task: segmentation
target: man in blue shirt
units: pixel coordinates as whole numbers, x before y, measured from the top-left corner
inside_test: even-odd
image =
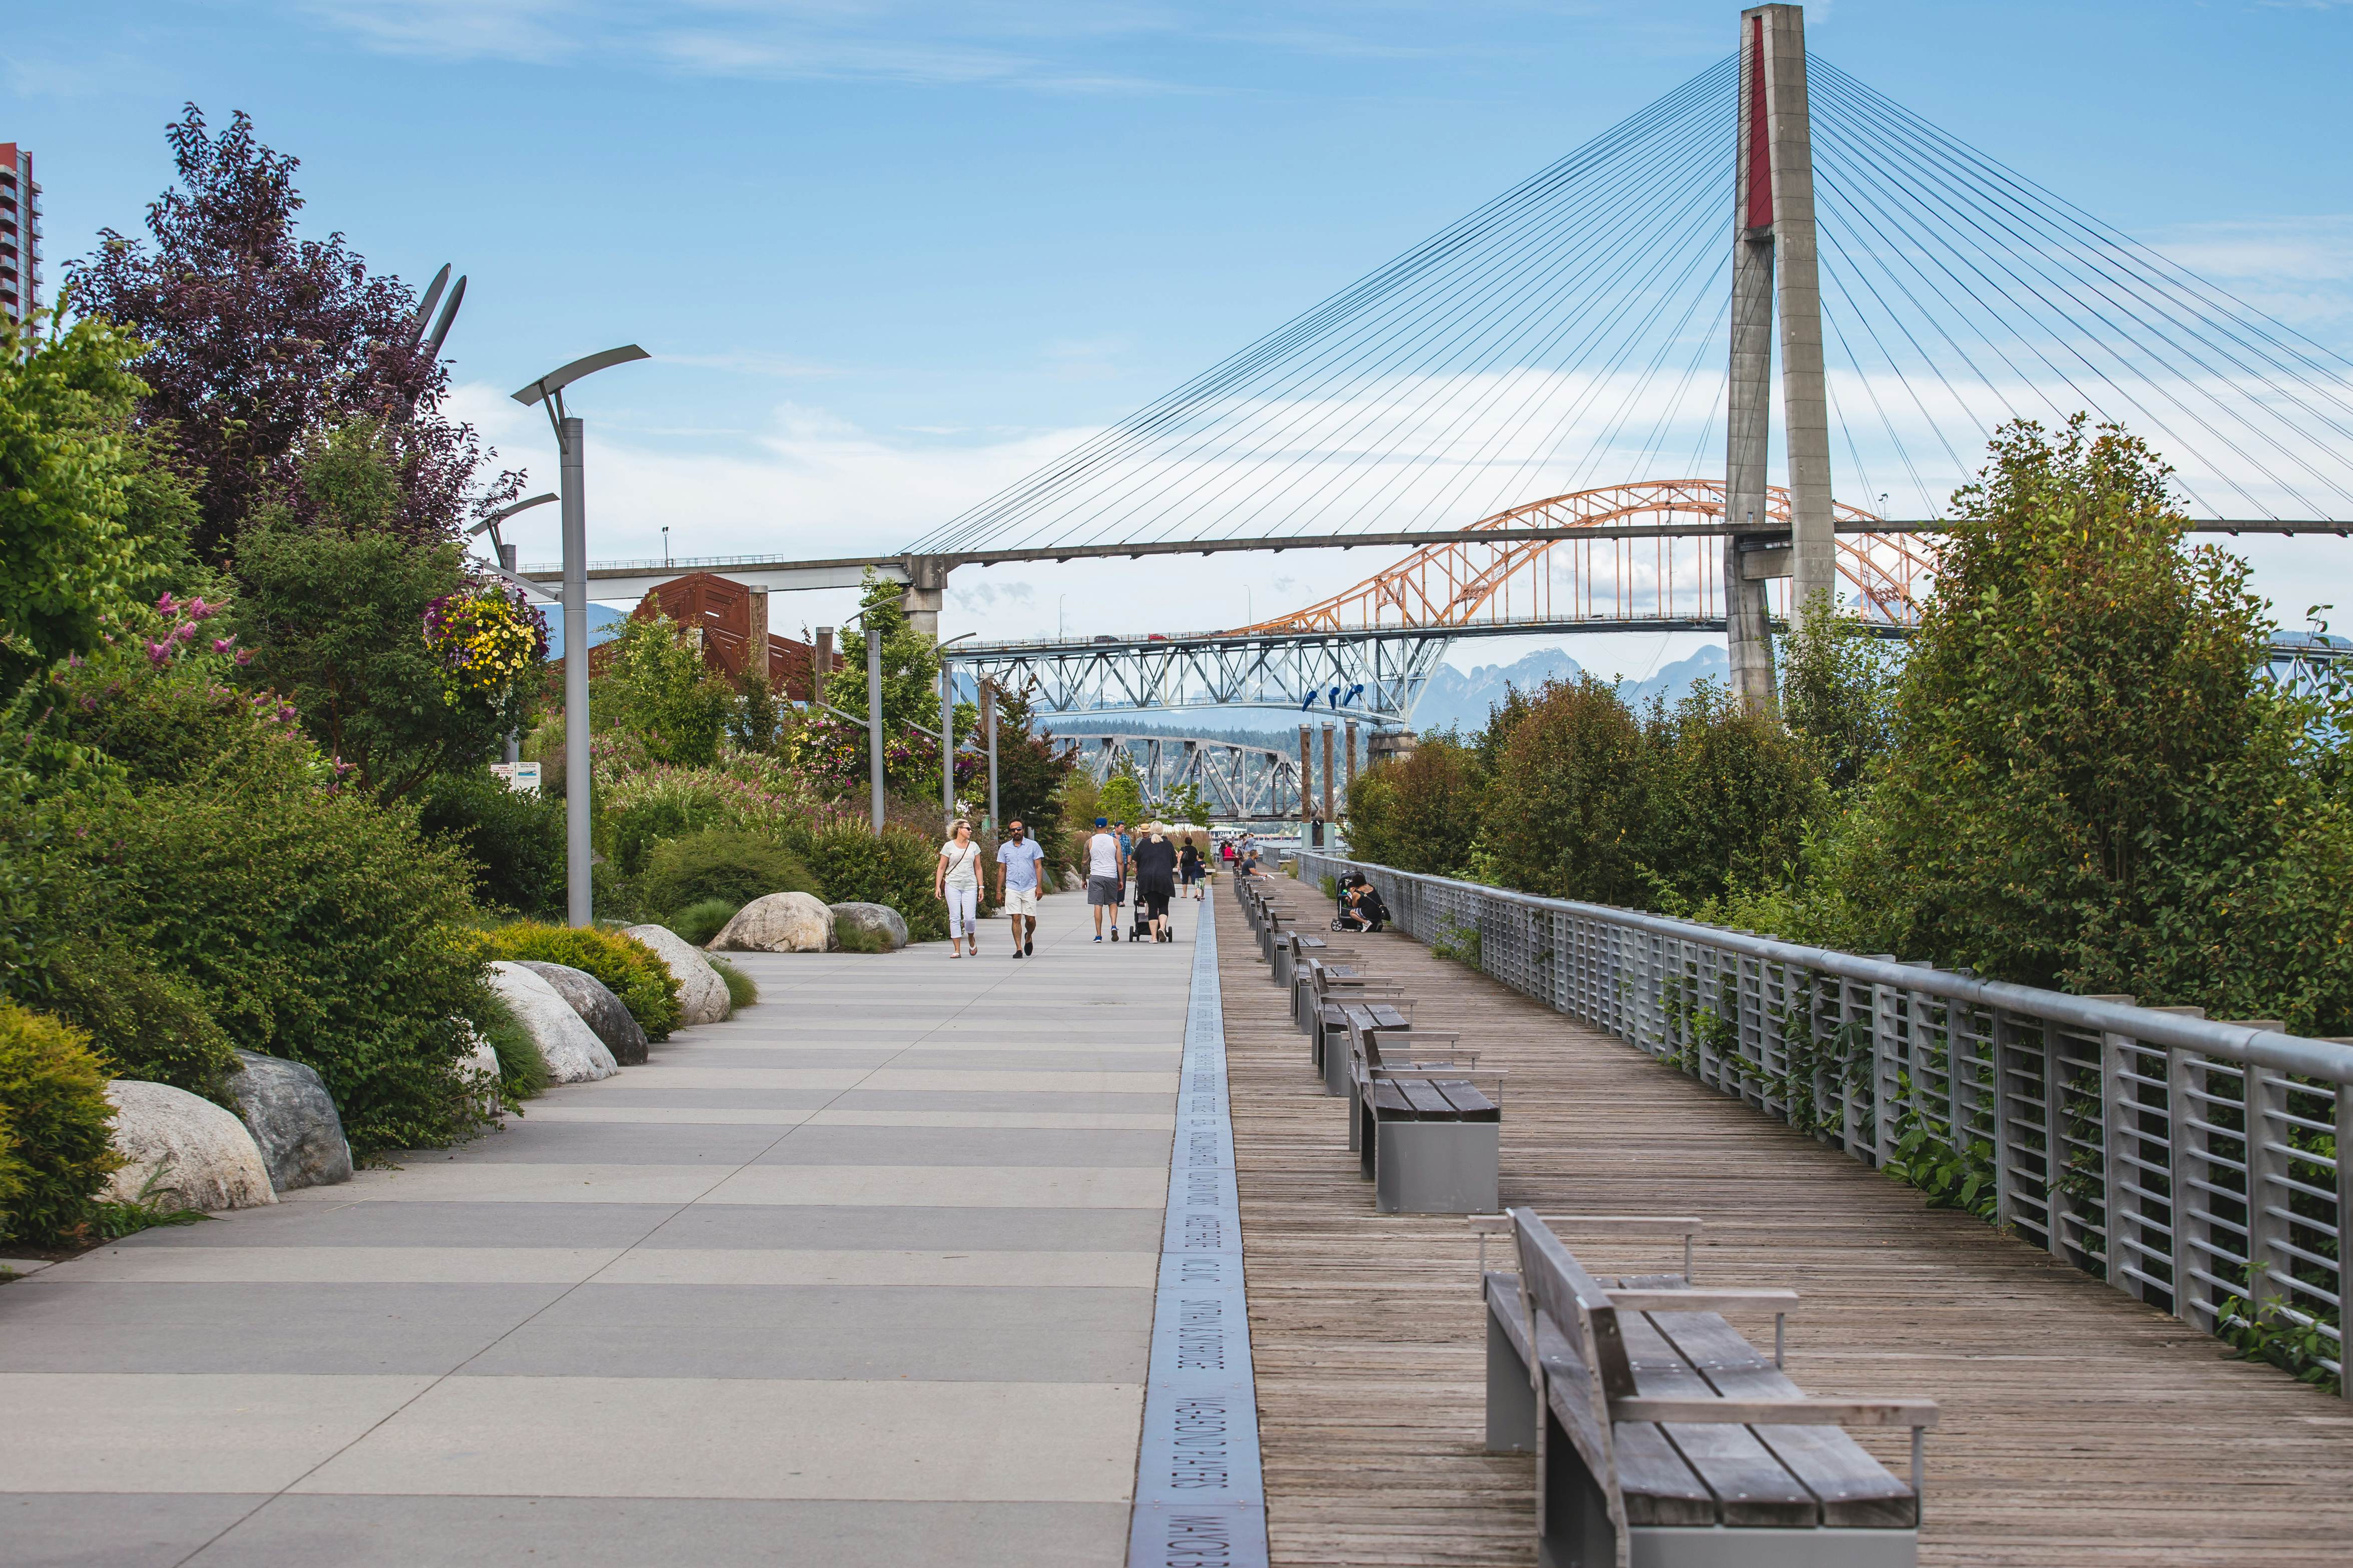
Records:
[[[997,853],[1000,869],[999,902],[1011,920],[1015,958],[1027,956],[1033,949],[1037,901],[1042,891],[1041,870],[1045,857],[1041,847],[1027,837],[1023,823],[1016,819],[1008,824],[1008,837]]]

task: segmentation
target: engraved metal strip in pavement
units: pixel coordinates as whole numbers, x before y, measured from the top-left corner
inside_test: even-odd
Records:
[[[1129,1551],[1128,1568],[1263,1568],[1269,1558],[1228,1084],[1214,917],[1205,900],[1198,917]]]

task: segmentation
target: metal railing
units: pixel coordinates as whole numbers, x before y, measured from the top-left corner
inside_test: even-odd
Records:
[[[2210,1333],[2226,1313],[2306,1342],[2301,1360],[2325,1367],[2353,1398],[2353,1380],[2342,1376],[2343,1238],[2353,1226],[2353,1161],[2337,1157],[2353,1129],[2353,1047],[2282,1033],[2274,1024],[2208,1021],[2196,1009],[2137,1006],[2126,997],[2085,997],[1984,980],[1965,972],[1837,952],[1639,911],[1535,897],[1303,850],[1296,857],[1303,879],[1364,872],[1405,932],[1875,1167],[1928,1153],[1978,1178],[1994,1223]]]

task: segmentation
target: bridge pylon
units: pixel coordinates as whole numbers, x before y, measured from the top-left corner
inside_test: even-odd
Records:
[[[1778,315],[1788,489],[1787,541],[1764,532],[1730,538],[1723,553],[1732,682],[1751,711],[1771,711],[1776,699],[1765,590],[1767,578],[1792,576],[1792,614],[1835,589],[1835,543],[1803,16],[1799,5],[1753,6],[1742,14],[1727,434],[1725,521],[1736,527],[1766,518],[1773,324]]]

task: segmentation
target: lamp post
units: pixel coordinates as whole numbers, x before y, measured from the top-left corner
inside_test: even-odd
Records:
[[[954,765],[955,743],[953,726],[954,698],[953,668],[945,654],[948,647],[976,634],[967,633],[938,645],[941,660],[940,689],[940,740],[942,753],[944,821],[952,825],[955,816]]]
[[[867,663],[867,690],[871,806],[870,822],[871,835],[880,839],[884,828],[885,798],[881,687],[882,663],[881,636],[861,612],[860,622],[866,647]]]
[[[573,361],[512,394],[520,405],[544,404],[558,443],[561,466],[563,618],[565,644],[565,761],[567,841],[567,920],[573,926],[586,926],[592,921],[586,559],[583,463],[584,423],[565,411],[561,392],[569,384],[607,367],[651,357],[632,343]]]

